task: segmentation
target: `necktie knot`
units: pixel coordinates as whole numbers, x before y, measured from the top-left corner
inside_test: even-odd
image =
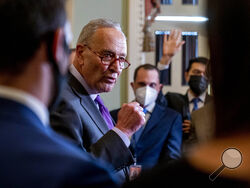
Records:
[[[112,119],[108,110],[104,104],[100,96],[98,94],[96,98],[94,101],[98,104],[100,113],[101,113],[103,118],[107,124],[109,129],[112,129],[114,127],[113,124]]]
[[[96,98],[95,97],[95,101],[99,106],[101,106],[99,105],[104,106],[104,104],[100,96],[98,94]]]
[[[191,102],[194,104],[192,111],[194,111],[198,109],[198,102],[201,100],[198,98],[193,98]]]

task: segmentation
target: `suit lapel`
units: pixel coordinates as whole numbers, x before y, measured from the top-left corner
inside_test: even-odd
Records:
[[[204,104],[205,104],[209,103],[212,99],[212,96],[208,95],[208,93],[206,93],[205,101]]]
[[[109,130],[107,125],[100,112],[96,106],[94,102],[89,95],[85,89],[77,79],[71,74],[69,76],[69,84],[73,91],[76,96],[76,97],[80,98],[82,108],[84,109],[91,118],[93,122],[94,125],[104,134]]]
[[[145,136],[146,136],[148,132],[152,130],[155,126],[162,118],[163,114],[164,116],[165,107],[162,106],[156,103],[155,108],[154,108],[152,113],[150,117],[145,126],[145,127],[141,133],[138,130],[138,133],[136,132],[135,134],[140,134],[139,138],[135,139],[136,141],[137,139],[137,143],[142,141],[144,137],[147,139]],[[137,135],[135,135],[136,138]]]

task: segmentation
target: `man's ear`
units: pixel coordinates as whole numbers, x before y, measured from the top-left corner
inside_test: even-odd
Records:
[[[184,74],[185,78],[185,80],[188,84],[189,78],[189,76],[187,70]]]
[[[69,55],[68,50],[69,50],[67,45],[65,39],[64,33],[62,28],[60,28],[55,31],[53,39],[52,50],[53,59],[54,59],[56,64],[58,65],[59,71],[63,74],[65,74],[67,70],[69,63]]]
[[[134,90],[134,82],[131,82],[130,84],[133,90]]]
[[[161,91],[163,87],[163,84],[159,84],[159,91]]]
[[[82,54],[84,50],[84,46],[80,44],[77,44],[76,49],[75,55],[77,58],[78,64],[80,65],[84,64],[84,61],[83,54]]]
[[[136,90],[135,92],[135,84],[136,83],[132,82],[130,84],[133,90],[133,91],[135,95]]]

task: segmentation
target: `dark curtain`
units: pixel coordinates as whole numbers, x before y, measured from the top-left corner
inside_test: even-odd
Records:
[[[198,5],[198,0],[182,0],[182,4],[189,4],[194,5]]]
[[[156,67],[157,65],[157,64],[161,58],[162,57],[162,53],[163,43],[164,32],[159,32],[155,35],[156,41],[156,46],[155,50],[156,49],[155,57]],[[165,85],[171,85],[171,65],[170,63],[169,69],[161,71],[160,80],[161,83]]]
[[[198,53],[198,36],[196,35],[183,35],[183,39],[185,42],[185,43],[182,48],[182,85],[187,85],[184,74],[188,66],[189,60],[192,58],[197,57]]]

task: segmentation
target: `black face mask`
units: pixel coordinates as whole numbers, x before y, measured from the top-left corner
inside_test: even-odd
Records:
[[[49,111],[51,111],[55,109],[59,103],[59,102],[61,98],[61,92],[65,86],[67,81],[67,74],[65,74],[65,75],[60,72],[58,65],[52,54],[52,48],[51,42],[53,42],[49,40],[48,43],[48,49],[49,59],[52,65],[53,69],[53,73],[55,85],[53,96],[53,97],[49,105]],[[66,55],[66,57],[69,57],[70,51],[65,39],[64,40],[64,52]]]
[[[191,78],[190,79],[188,83],[190,87],[191,90],[198,96],[202,94],[206,90],[208,86],[208,82],[206,78],[202,76],[193,75],[189,77]]]

